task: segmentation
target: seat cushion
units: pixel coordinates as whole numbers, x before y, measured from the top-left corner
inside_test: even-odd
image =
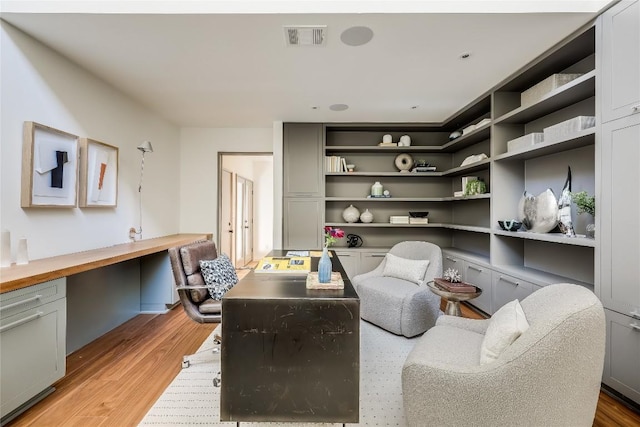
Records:
[[[362,318],[383,328],[390,332],[400,335],[403,333],[401,325],[403,304],[404,299],[407,293],[415,291],[418,287],[417,284],[393,277],[378,276],[369,278],[362,282],[358,287],[358,293],[361,303],[361,316]]]
[[[413,362],[436,367],[441,366],[455,366],[460,369],[471,366],[479,366],[480,362],[480,349],[485,335],[468,330],[462,329],[447,325],[438,325],[427,330],[423,336],[417,339],[417,343],[405,361],[405,367]]]
[[[198,307],[198,311],[203,314],[216,314],[221,313],[222,309],[222,302],[214,300],[210,298],[202,302]]]

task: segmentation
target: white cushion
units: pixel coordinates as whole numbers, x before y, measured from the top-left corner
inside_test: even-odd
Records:
[[[387,253],[386,256],[386,260],[383,271],[383,276],[393,277],[420,284],[424,277],[430,260],[415,260],[403,258]]]
[[[491,318],[481,347],[480,362],[481,365],[494,361],[523,333],[529,328],[524,312],[518,300],[513,300],[500,308]]]

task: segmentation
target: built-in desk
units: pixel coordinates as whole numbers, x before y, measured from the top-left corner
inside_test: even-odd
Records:
[[[32,261],[26,265],[14,265],[0,270],[0,360],[2,374],[0,378],[0,413],[3,423],[54,390],[50,386],[65,375],[65,356],[133,317],[144,312],[163,312],[178,300],[173,280],[167,249],[199,240],[212,238],[210,234],[177,234]]]
[[[333,271],[341,272],[345,280],[344,289],[328,290],[306,290],[306,275],[297,276],[275,273],[250,273],[224,296],[222,306],[223,329],[222,352],[222,376],[220,408],[222,421],[358,423],[359,419],[359,352],[360,300],[335,254],[333,258]],[[312,258],[311,270],[317,270],[318,258]],[[273,256],[283,256],[285,251],[273,251]]]

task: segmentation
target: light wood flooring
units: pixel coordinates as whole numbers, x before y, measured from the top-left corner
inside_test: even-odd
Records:
[[[181,308],[177,308],[164,315],[139,315],[67,357],[67,375],[56,384],[56,391],[10,423],[9,426],[63,426],[67,427],[116,426],[121,427],[136,426],[180,370],[181,356],[194,352],[210,334],[216,325],[198,324],[187,317]],[[594,426],[640,426],[640,414],[631,410],[601,391]],[[463,316],[480,319],[479,314],[463,305]]]

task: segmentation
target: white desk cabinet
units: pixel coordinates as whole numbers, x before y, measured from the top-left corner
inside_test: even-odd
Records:
[[[50,385],[65,375],[66,325],[66,278],[62,278],[13,291],[0,294],[0,371],[1,407],[0,414],[4,422],[20,411],[26,403],[43,397],[53,390]]]

